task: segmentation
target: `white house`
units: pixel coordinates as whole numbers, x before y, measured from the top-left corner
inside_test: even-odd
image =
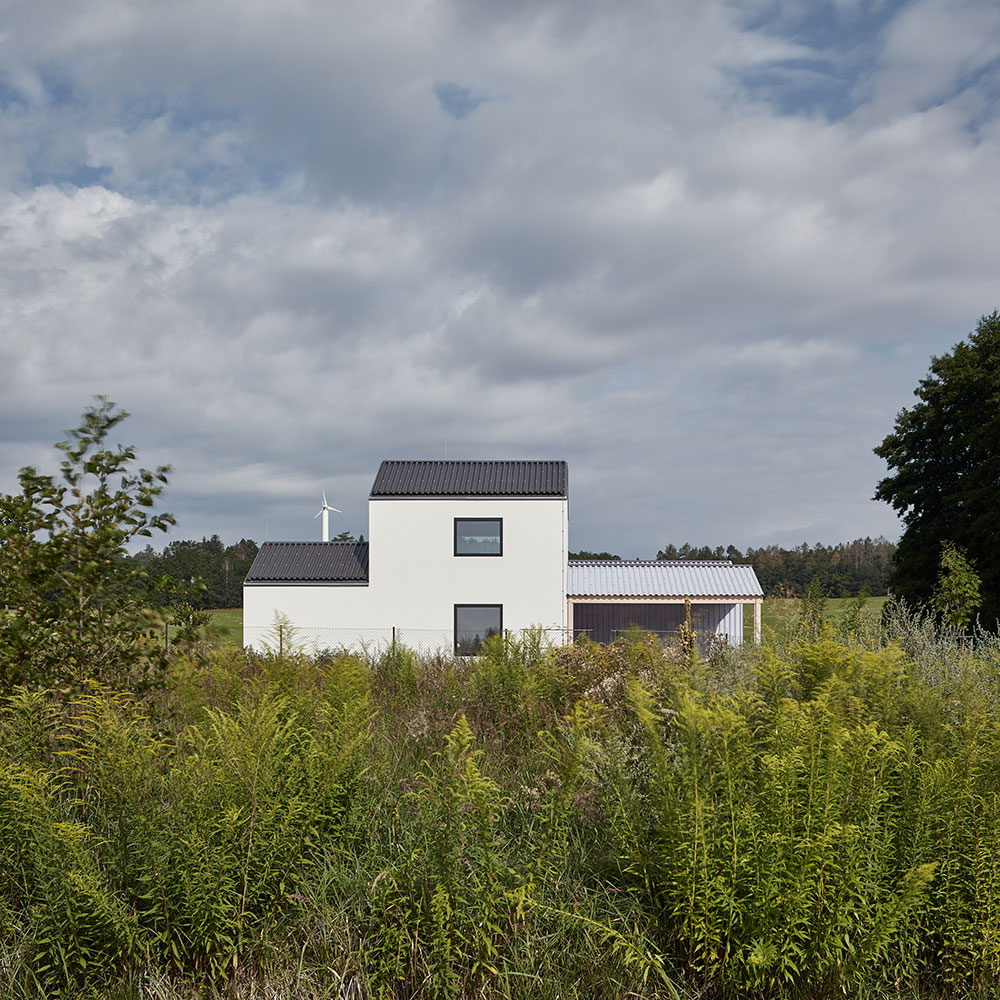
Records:
[[[555,642],[583,633],[605,642],[631,624],[661,632],[674,630],[683,619],[685,597],[691,601],[696,623],[738,644],[743,638],[743,603],[755,605],[755,635],[759,640],[760,587],[751,568],[728,563],[586,562],[568,561],[568,469],[562,461],[386,461],[381,464],[369,497],[369,543],[264,542],[244,583],[244,644],[252,647],[269,640],[276,617],[292,623],[299,639],[317,648],[381,644],[393,638],[421,650],[446,649],[472,653],[487,634],[542,626]]]

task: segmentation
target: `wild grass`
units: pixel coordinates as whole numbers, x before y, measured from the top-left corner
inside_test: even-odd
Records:
[[[775,598],[769,597],[764,599],[762,607],[762,629],[773,634],[783,635],[794,629],[799,619],[802,603],[801,598]],[[836,628],[859,607],[859,598],[824,598],[823,617]],[[863,597],[862,609],[868,614],[879,617],[888,597]],[[744,605],[744,635],[747,642],[753,639],[753,605]]]
[[[166,692],[144,701],[96,686],[67,708],[44,692],[14,691],[0,710],[0,998],[54,996],[440,998],[505,997],[984,997],[1000,990],[1000,646],[985,633],[971,643],[896,605],[880,618],[857,606],[838,627],[803,614],[778,642],[699,655],[695,644],[628,636],[613,644],[547,648],[537,634],[491,640],[476,660],[423,659],[398,645],[370,663],[351,656],[249,656],[230,646],[175,655]]]
[[[205,639],[220,643],[242,646],[243,638],[243,608],[234,609],[214,609],[209,611],[210,619],[206,626],[201,630]]]

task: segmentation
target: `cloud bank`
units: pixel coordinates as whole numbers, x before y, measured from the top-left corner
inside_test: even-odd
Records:
[[[121,429],[147,465],[169,461],[175,469],[166,506],[179,517],[174,537],[312,538],[321,488],[344,513],[337,525],[364,532],[366,494],[381,458],[567,458],[571,471],[571,546],[647,557],[668,543],[792,544],[899,533],[893,512],[869,499],[884,469],[872,453],[928,366],[998,303],[1000,12],[993,2],[702,3],[609,5],[553,0],[539,4],[240,2],[145,4],[135,0],[13,5],[0,44],[0,372],[0,489],[13,490],[20,464],[53,465],[49,450],[97,392],[109,395],[134,415]]]

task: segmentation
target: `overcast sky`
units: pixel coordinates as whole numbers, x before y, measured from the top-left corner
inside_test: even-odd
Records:
[[[872,454],[936,354],[945,353],[1000,303],[1000,12],[997,0],[777,0],[773,2],[533,0],[212,0],[13,0],[0,19],[0,491],[14,491],[20,465],[56,470],[52,447],[100,392],[133,414],[118,430],[146,466],[169,462],[174,470],[162,508],[178,517],[171,538],[318,539],[320,490],[340,509],[330,528],[367,533],[367,493],[382,458],[565,458],[570,464],[571,546],[650,558],[667,543],[788,545],[900,534],[893,511],[870,499],[885,466]]]

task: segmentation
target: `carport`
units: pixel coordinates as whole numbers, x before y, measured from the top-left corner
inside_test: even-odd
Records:
[[[752,566],[735,564],[729,561],[569,560],[567,580],[567,617],[569,629],[574,636],[585,635],[598,642],[611,642],[619,632],[635,627],[662,635],[674,633],[685,620],[685,601],[691,601],[692,628],[700,635],[711,633],[734,645],[742,644],[744,636],[744,604],[751,603],[754,608],[754,642],[760,642],[763,593]]]

